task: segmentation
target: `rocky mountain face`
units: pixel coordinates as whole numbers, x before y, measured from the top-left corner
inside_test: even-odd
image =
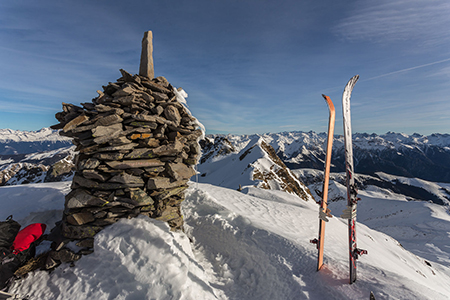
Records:
[[[276,154],[274,149],[263,138],[256,136],[247,142],[245,146],[239,145],[240,149],[233,146],[232,142],[225,137],[221,136],[213,138],[208,137],[201,142],[203,153],[200,163],[197,167],[200,175],[197,179],[199,182],[210,183],[216,185],[240,190],[243,186],[255,186],[260,188],[285,191],[289,193],[294,194],[306,201],[311,199],[311,195],[307,187],[300,181],[296,177],[291,171]]]
[[[26,154],[0,155],[0,186],[33,183],[50,182],[54,182],[71,180],[75,170],[73,161],[75,154],[75,146],[69,146],[50,151],[38,152]]]

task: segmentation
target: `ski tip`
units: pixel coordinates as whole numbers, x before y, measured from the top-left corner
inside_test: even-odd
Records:
[[[323,94],[322,93],[322,97],[326,100],[328,97],[329,99],[329,97]]]
[[[356,83],[357,80],[358,82],[359,78],[359,74],[358,74],[354,76],[350,79],[350,81],[354,81]]]

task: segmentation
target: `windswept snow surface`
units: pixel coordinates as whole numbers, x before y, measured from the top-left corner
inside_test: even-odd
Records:
[[[354,284],[348,285],[347,221],[334,216],[326,225],[325,252],[325,267],[320,272],[316,271],[317,249],[308,241],[318,234],[318,205],[312,201],[304,201],[297,197],[280,191],[261,190],[251,187],[239,192],[234,190],[207,184],[190,183],[182,209],[185,219],[185,233],[170,232],[167,224],[141,216],[130,220],[122,220],[98,233],[95,238],[95,252],[78,260],[73,268],[65,263],[51,273],[36,271],[23,280],[15,283],[10,291],[36,299],[273,299],[368,299],[371,290],[378,299],[448,299],[450,294],[450,270],[447,262],[429,258],[432,262],[427,264],[424,259],[404,249],[396,240],[385,234],[358,223],[358,246],[370,252],[358,260],[358,281]],[[45,214],[45,203],[49,204],[49,210],[62,210],[68,183],[34,184],[0,188],[1,218],[5,218],[9,213],[2,208],[16,212],[26,209],[17,217],[28,222],[30,213],[38,212]],[[423,210],[416,223],[441,220],[440,226],[448,226],[450,220],[444,211],[436,210],[438,205],[427,203],[432,210]],[[383,199],[385,206],[372,206],[374,212],[399,203],[406,205],[414,203],[395,198]],[[381,192],[375,191],[364,195],[365,200],[384,198]],[[46,193],[31,195],[37,190],[46,188]],[[448,243],[450,228],[446,235],[439,237]],[[447,256],[450,252],[448,248],[442,250]],[[436,234],[442,235],[447,229],[443,229]]]

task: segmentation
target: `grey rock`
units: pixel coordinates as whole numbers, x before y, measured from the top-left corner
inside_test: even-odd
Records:
[[[130,189],[130,198],[135,201],[139,203],[139,206],[149,205],[154,204],[154,200],[144,191],[141,189]]]
[[[123,153],[113,152],[107,152],[105,153],[97,153],[93,156],[96,158],[103,161],[112,161],[121,160],[124,156],[124,154]]]
[[[99,126],[95,128],[92,129],[92,135],[95,137],[99,137],[108,135],[112,135],[113,134],[118,132],[116,131],[123,131],[122,128],[122,124],[120,123],[116,123],[118,124],[115,124],[107,126]]]
[[[107,180],[109,178],[101,174],[95,170],[87,169],[88,170],[83,170],[82,173],[83,177],[88,178],[86,179],[91,179],[101,181],[103,182]]]
[[[164,113],[165,117],[169,120],[173,121],[177,127],[178,126],[179,126],[181,121],[181,117],[177,108],[172,105],[169,105],[165,108]]]
[[[74,189],[76,190],[72,190],[69,194],[65,196],[65,207],[69,209],[86,207],[89,206],[100,206],[105,205],[106,201],[92,195],[87,192],[86,190],[82,189]]]
[[[107,126],[119,123],[121,123],[123,120],[120,116],[116,114],[112,114],[101,118],[97,121],[96,120],[95,126]]]
[[[141,160],[132,160],[118,161],[114,161],[106,162],[107,165],[112,168],[117,169],[121,169],[140,168],[155,167],[164,166],[165,163],[161,161],[158,159],[143,159]]]
[[[80,239],[91,238],[95,236],[95,234],[101,231],[102,227],[90,225],[80,225],[82,226],[69,225],[63,222],[62,225],[62,235],[67,238],[72,239]]]
[[[94,246],[94,239],[92,238],[86,238],[88,239],[84,239],[76,243],[77,246],[83,248],[93,248]]]
[[[110,179],[108,182],[119,183],[123,184],[127,186],[144,186],[144,182],[142,178],[138,176],[134,176],[130,174],[124,172],[122,173],[117,175]]]
[[[186,181],[173,181],[169,178],[163,177],[157,177],[153,178],[149,178],[148,180],[147,187],[149,189],[169,189],[184,185],[186,184]]]
[[[167,170],[170,176],[172,177],[176,180],[187,180],[193,176],[194,174],[195,176],[195,171],[193,168],[182,163],[168,163],[167,166]]]
[[[125,159],[147,159],[154,158],[157,156],[155,155],[154,155],[151,149],[147,148],[137,148],[139,149],[135,149],[130,153],[125,156]]]
[[[153,149],[153,153],[156,155],[161,156],[175,156],[180,153],[183,149],[183,144],[176,140],[176,141],[167,145],[164,145],[157,148]]]
[[[90,119],[85,115],[81,115],[73,119],[69,122],[63,127],[63,131],[65,132],[73,130],[74,128],[82,124],[88,120]]]
[[[73,214],[67,216],[67,221],[69,224],[76,225],[81,225],[92,222],[96,219],[94,217],[91,213],[87,212],[82,212]]]

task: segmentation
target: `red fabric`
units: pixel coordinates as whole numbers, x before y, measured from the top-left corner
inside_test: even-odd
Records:
[[[13,243],[12,248],[12,249],[14,253],[18,253],[27,249],[28,249],[33,242],[40,238],[45,231],[46,227],[46,225],[41,223],[35,223],[29,225],[23,229],[19,231]]]

